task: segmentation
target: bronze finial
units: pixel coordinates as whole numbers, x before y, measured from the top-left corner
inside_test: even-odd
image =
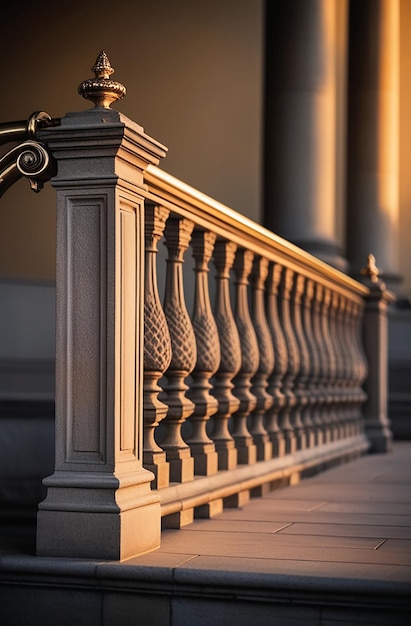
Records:
[[[79,94],[85,98],[94,102],[95,107],[110,108],[110,104],[123,97],[126,93],[126,89],[121,83],[111,80],[110,77],[114,70],[111,66],[110,62],[105,52],[101,51],[97,58],[92,70],[95,74],[95,78],[88,79],[82,82],[78,88]]]
[[[364,268],[361,269],[361,274],[370,278],[371,282],[375,283],[379,282],[380,270],[376,265],[376,261],[374,255],[370,253],[367,257],[367,262]]]

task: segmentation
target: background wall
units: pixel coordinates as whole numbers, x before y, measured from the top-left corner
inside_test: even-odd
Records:
[[[2,61],[2,95],[0,103],[0,121],[24,119],[35,110],[45,110],[54,117],[90,106],[77,93],[78,83],[92,75],[91,68],[99,51],[105,49],[116,71],[113,77],[126,85],[128,93],[115,107],[142,125],[147,133],[169,147],[169,154],[160,166],[179,178],[257,221],[261,219],[261,168],[263,69],[263,22],[264,0],[119,0],[114,4],[106,0],[86,2],[73,0],[67,5],[44,0],[40,5],[23,0],[3,7],[0,23],[0,53]],[[29,190],[26,181],[20,181],[1,199],[0,220],[0,277],[54,281],[54,192],[49,184],[38,196]],[[411,0],[400,0],[401,13],[400,172],[400,270],[404,278],[402,291],[411,293],[411,177],[409,173],[411,156]]]
[[[0,109],[0,121],[26,119],[33,111],[44,110],[55,118],[68,112],[89,108],[90,104],[77,94],[80,81],[93,76],[91,69],[100,50],[105,49],[115,70],[113,78],[127,86],[127,96],[114,107],[143,126],[146,132],[169,148],[168,156],[161,166],[170,173],[254,219],[260,217],[260,169],[262,74],[262,20],[263,0],[177,0],[130,0],[57,3],[46,0],[39,4],[22,0],[2,8],[0,24],[0,53],[3,81]],[[37,196],[29,190],[25,181],[21,181],[2,198],[0,214],[0,276],[45,279],[54,279],[54,192],[49,186]]]

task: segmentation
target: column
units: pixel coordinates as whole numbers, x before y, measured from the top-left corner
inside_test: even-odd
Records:
[[[157,164],[165,152],[164,147],[146,135],[141,127],[108,106],[125,92],[124,87],[108,78],[113,71],[103,52],[93,67],[97,78],[81,83],[82,94],[95,103],[95,108],[79,113],[67,114],[61,121],[61,126],[45,130],[42,136],[58,164],[58,173],[51,181],[57,192],[56,341],[56,455],[54,474],[44,480],[48,495],[39,506],[37,529],[37,553],[42,556],[121,560],[158,548],[160,540],[160,508],[158,497],[149,487],[154,475],[142,467],[143,411],[144,233],[143,170],[150,163]]]
[[[340,269],[346,269],[346,262],[341,256],[337,239],[342,239],[341,232],[342,196],[344,164],[344,120],[343,109],[345,84],[344,79],[345,40],[347,2],[334,0],[275,0],[266,3],[266,101],[264,134],[265,144],[264,223],[273,231]]]
[[[387,287],[394,288],[400,282],[398,236],[399,211],[398,188],[399,162],[399,0],[356,0],[350,6],[349,118],[348,128],[347,217],[347,254],[352,274],[357,278],[369,252],[376,257]]]

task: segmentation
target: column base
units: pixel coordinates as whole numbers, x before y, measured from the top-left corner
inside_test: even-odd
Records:
[[[95,472],[79,472],[59,471],[44,480],[44,484],[47,488],[47,497],[40,503],[37,518],[37,555],[42,556],[97,559],[110,560],[124,560],[155,549],[160,546],[161,516],[159,497],[151,491],[150,485],[153,475],[140,467],[132,473],[124,475],[120,478],[115,475]]]

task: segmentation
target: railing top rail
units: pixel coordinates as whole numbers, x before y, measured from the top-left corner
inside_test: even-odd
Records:
[[[239,245],[246,246],[257,254],[263,254],[274,261],[283,262],[302,274],[331,283],[334,288],[341,289],[359,297],[367,296],[369,288],[329,265],[238,212],[201,192],[154,165],[148,165],[143,178],[148,188],[148,198],[165,206],[188,218],[194,219],[198,225],[205,228],[211,228],[219,235],[226,238],[229,234],[230,239]]]

